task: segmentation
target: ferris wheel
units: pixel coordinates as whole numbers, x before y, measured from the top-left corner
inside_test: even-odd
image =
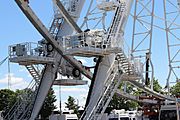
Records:
[[[83,85],[88,82],[82,80],[82,74],[83,75],[90,79],[91,83],[88,94],[84,113],[80,118],[84,120],[100,120],[114,94],[117,93],[127,98],[140,101],[140,100],[117,90],[119,84],[125,81],[140,89],[161,99],[165,99],[175,101],[175,98],[157,93],[153,89],[154,67],[152,58],[153,38],[153,31],[155,28],[163,30],[166,34],[167,47],[169,67],[169,74],[167,78],[167,87],[170,88],[170,80],[174,78],[179,82],[179,55],[180,51],[179,47],[180,13],[180,0],[163,0],[162,3],[164,10],[164,18],[161,18],[155,15],[155,0],[92,0],[88,1],[82,0],[53,0],[54,6],[54,18],[50,27],[50,29],[47,29],[32,10],[29,4],[26,0],[15,0],[18,5],[26,16],[40,33],[44,38],[35,45],[31,43],[26,43],[10,46],[10,61],[24,65],[28,70],[34,79],[35,80],[29,88],[34,90],[30,95],[24,94],[24,100],[17,101],[4,118],[9,120],[18,119],[25,119],[34,120],[38,114],[40,109],[49,90],[53,84],[60,85]],[[90,58],[94,59],[96,63],[93,74],[86,68],[88,68],[75,59],[75,56],[80,56],[86,58]],[[58,73],[71,79],[57,81],[56,79],[57,73]],[[163,21],[165,25],[164,27],[155,24],[155,20],[157,18]],[[128,33],[127,26],[128,22],[131,22],[132,28]],[[41,65],[41,71],[35,66],[39,64]],[[127,36],[131,36],[130,40],[127,40]],[[76,84],[73,80],[79,81]],[[150,88],[147,86],[150,81]],[[129,45],[127,41],[131,41]],[[133,21],[128,21],[129,18]]]

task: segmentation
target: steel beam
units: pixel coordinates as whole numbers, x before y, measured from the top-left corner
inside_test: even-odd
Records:
[[[57,51],[58,53],[62,55],[65,60],[66,60],[73,66],[80,70],[87,78],[92,79],[92,73],[88,71],[84,68],[83,68],[81,64],[79,64],[79,62],[72,57],[68,56],[67,56],[63,54],[64,52],[62,45],[59,44],[48,31],[47,29],[35,14],[28,4],[28,3],[23,0],[15,0],[18,5],[23,12],[30,21],[43,37],[49,42],[50,42]]]
[[[129,82],[137,87],[150,94],[155,96],[156,97],[160,98],[161,99],[166,99],[171,101],[175,101],[175,98],[172,98],[168,96],[163,95],[157,92],[156,92],[149,88],[144,85],[141,85],[143,84],[136,82],[138,81],[128,80]]]
[[[54,3],[57,7],[62,15],[69,24],[76,32],[81,33],[82,31],[76,23],[69,14],[66,10],[62,4],[59,0],[53,0]]]
[[[128,93],[123,92],[119,90],[116,90],[116,93],[117,95],[131,100],[143,103],[153,104],[157,104],[159,102],[156,100],[151,100],[143,99],[145,100],[141,99],[140,100],[140,96],[135,96]]]

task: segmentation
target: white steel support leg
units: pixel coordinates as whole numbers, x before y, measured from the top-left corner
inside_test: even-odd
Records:
[[[56,49],[58,53],[62,55],[70,64],[74,66],[82,72],[82,74],[84,74],[87,78],[91,79],[92,78],[92,74],[85,69],[85,67],[84,69],[80,63],[79,65],[79,62],[73,58],[74,57],[64,55],[63,54],[64,51],[62,45],[58,43],[48,31],[47,29],[32,10],[28,4],[28,3],[23,0],[15,0],[18,5],[26,16],[34,26],[47,41],[53,45],[54,49]],[[64,29],[64,31],[69,31],[66,29]],[[82,1],[83,3],[83,0]]]
[[[133,25],[133,29],[131,51],[131,56],[134,61],[139,61],[143,63],[145,63],[149,61],[150,69],[145,71],[144,70],[148,79],[151,74],[151,88],[153,91],[153,83],[154,69],[153,64],[151,59],[152,49],[151,51],[152,45],[152,41],[154,18],[154,0],[135,0],[134,10],[134,14],[133,18],[134,20]],[[143,83],[146,81],[142,81]]]
[[[89,103],[85,111],[86,113],[86,114],[83,120],[88,120],[88,118],[96,105],[97,105],[98,101],[102,95],[104,93],[102,93],[104,89],[106,81],[111,73],[113,69],[110,68],[114,68],[111,66],[114,65],[115,59],[115,54],[110,54],[112,55],[106,56],[102,59],[102,61],[99,66],[97,74],[94,85],[92,91]]]
[[[85,110],[85,114],[82,119],[85,120],[93,119],[92,115],[96,114],[95,110],[104,94],[104,92],[111,82],[110,82],[109,78],[113,71],[114,71],[115,59],[116,55],[114,52],[113,54],[106,56],[102,59],[102,61],[99,65],[92,90],[88,106],[87,107]],[[126,21],[129,15],[130,10],[132,1],[130,0],[128,1],[120,3],[121,7],[120,5],[116,10],[116,12],[113,20],[108,34],[109,34],[110,38],[112,38],[111,41],[113,47],[120,47],[117,43],[120,41],[122,41],[121,37],[117,36],[123,31],[126,24]],[[117,73],[112,73],[115,74]]]
[[[180,73],[179,75],[180,69],[180,34],[180,11],[179,7],[180,5],[180,1],[178,0],[163,0],[164,8],[164,14],[165,24],[166,40],[168,56],[169,68],[169,73],[167,77],[167,81],[166,86],[168,90],[168,94],[170,95],[170,83],[173,82],[173,83],[180,82]],[[170,8],[172,9],[169,9]]]
[[[82,31],[76,23],[69,14],[64,7],[62,3],[58,0],[53,0],[54,3],[57,7],[61,13],[62,15],[68,23],[73,29],[79,33],[83,32]]]
[[[64,50],[63,49],[61,45],[61,44],[58,43],[48,31],[42,23],[34,13],[28,4],[28,3],[23,0],[16,0],[16,2],[27,17],[46,40],[52,44],[55,49],[54,54],[56,59],[56,63],[53,64],[55,65],[46,65],[46,68],[42,77],[39,88],[38,87],[38,92],[36,96],[32,112],[31,111],[31,116],[30,120],[34,120],[37,116],[42,106],[46,96],[54,81],[56,73],[58,69],[60,62],[61,56],[71,64],[76,67],[81,71],[83,69],[86,71],[73,57],[63,55]],[[90,74],[89,73],[85,73],[85,76],[89,77],[87,78],[92,78]],[[65,33],[69,35],[74,31],[70,30],[69,31]],[[68,30],[66,29],[63,30],[59,32],[62,32]],[[81,0],[82,3],[84,3],[84,0]],[[81,11],[82,7],[78,9]],[[75,21],[78,19],[77,17]],[[81,4],[80,2],[79,4]],[[60,37],[62,37],[61,35]],[[66,25],[66,22],[65,23]]]
[[[48,93],[54,81],[56,74],[57,71],[59,66],[59,62],[58,61],[60,61],[61,57],[60,55],[56,55],[56,58],[57,62],[53,65],[49,64],[50,65],[46,65],[45,71],[41,80],[40,85],[38,89],[38,93],[37,93],[33,109],[30,120],[35,120],[35,119],[37,116]]]

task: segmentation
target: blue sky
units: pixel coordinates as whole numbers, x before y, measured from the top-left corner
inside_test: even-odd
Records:
[[[8,56],[8,46],[14,44],[25,42],[37,42],[37,41],[42,39],[42,37],[27,19],[18,7],[14,1],[8,0],[1,0],[0,3],[0,38],[1,42],[0,47],[0,60],[1,60],[7,56]],[[162,84],[160,85],[165,85],[168,71],[167,50],[166,46],[165,33],[157,29],[154,29],[153,40],[152,58],[155,69],[155,77],[160,80],[158,81]],[[30,4],[38,16],[43,22],[48,28],[49,26],[53,16],[52,1],[51,0],[41,1],[34,0],[30,0]],[[26,87],[31,79],[32,79],[23,66],[20,66],[16,64],[11,63],[10,65],[11,71],[12,85],[12,89],[21,89]],[[85,100],[85,96],[87,95],[88,85],[84,85],[86,86],[72,87],[63,87],[61,88],[62,92],[62,102],[66,101],[66,100],[69,95],[75,97],[75,99],[79,99],[81,105],[83,105]],[[7,66],[7,62],[0,66],[0,88],[7,88],[7,77],[8,71]],[[157,2],[156,0],[156,15],[163,17],[162,10],[162,1],[158,0]],[[127,43],[130,43],[131,37],[130,39],[131,34],[130,32],[131,26],[131,22],[128,22],[126,31],[127,31],[126,35]],[[163,25],[162,23],[163,21],[156,20],[156,24]],[[58,95],[59,87],[55,87],[56,94],[58,98]],[[89,65],[87,61],[83,60],[86,65]],[[90,63],[93,64],[93,62]]]
[[[42,39],[42,37],[27,19],[21,11],[14,1],[8,1],[2,0],[4,1],[0,1],[0,26],[2,29],[0,33],[1,44],[0,45],[0,60],[1,60],[8,56],[8,46],[11,45],[19,43],[28,42],[37,42],[37,41]],[[16,89],[22,89],[26,87],[31,80],[32,79],[31,77],[25,68],[25,67],[12,63],[10,63],[11,77],[11,89],[15,90]],[[30,4],[33,9],[46,26],[49,27],[50,25],[50,21],[51,21],[53,17],[53,13],[52,2],[51,0],[45,2],[32,0]],[[68,96],[72,96],[77,100],[78,98],[80,106],[81,105],[83,105],[85,100],[85,95],[86,97],[88,90],[87,92],[88,85],[84,85],[86,86],[70,87],[62,87],[61,90],[62,101],[63,103],[67,100]],[[4,88],[8,88],[7,79],[8,81],[7,73],[8,75],[8,63],[6,62],[1,66],[0,67],[0,89]],[[55,90],[57,97],[58,100],[56,104],[58,105],[59,103],[59,87],[55,86]],[[87,64],[85,60],[84,63],[86,63]]]

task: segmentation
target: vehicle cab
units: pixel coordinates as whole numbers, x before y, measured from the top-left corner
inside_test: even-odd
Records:
[[[177,110],[177,106],[175,105],[162,105],[160,111],[159,116],[159,120],[179,120],[179,110]]]

